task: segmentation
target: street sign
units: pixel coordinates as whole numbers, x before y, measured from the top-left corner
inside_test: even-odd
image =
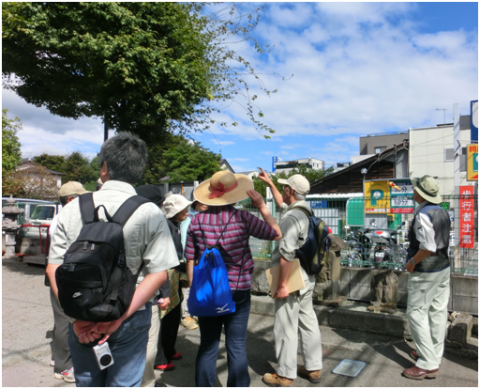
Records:
[[[472,181],[478,181],[478,144],[471,144],[467,146],[467,180]]]
[[[365,213],[388,213],[390,207],[389,190],[388,181],[365,181]]]
[[[399,189],[390,186],[390,213],[395,214],[399,214],[414,213],[415,203],[413,197],[413,185],[409,179],[393,179],[389,182],[393,182]]]

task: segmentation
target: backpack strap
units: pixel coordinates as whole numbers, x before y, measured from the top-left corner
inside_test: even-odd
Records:
[[[305,208],[301,206],[293,206],[291,209],[301,210],[306,215],[308,219],[314,215],[312,210],[312,212],[311,212]]]
[[[141,196],[136,195],[127,199],[119,208],[116,212],[113,217],[113,221],[119,224],[124,227],[126,223],[133,214],[137,209],[137,208],[146,203],[151,201]]]
[[[84,194],[79,196],[79,203],[81,214],[82,220],[84,224],[88,224],[93,222],[94,221],[95,213],[95,206],[93,200],[93,193],[86,193]]]
[[[123,228],[128,220],[139,207],[144,204],[150,202],[149,200],[141,196],[136,195],[127,199],[119,208],[116,212],[113,217],[113,221],[121,225]],[[126,264],[126,260],[125,253],[121,251],[118,266],[115,266],[111,278],[111,283],[113,286],[112,291],[110,296],[110,300],[113,301],[117,300],[122,277],[122,269]],[[142,270],[144,265],[143,260],[137,273],[137,278]]]

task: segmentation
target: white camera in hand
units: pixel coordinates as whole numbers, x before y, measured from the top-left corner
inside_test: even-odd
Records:
[[[98,345],[94,347],[93,348],[97,361],[98,364],[101,370],[105,369],[114,364],[114,362],[113,357],[108,344],[107,342],[106,342],[101,345]]]

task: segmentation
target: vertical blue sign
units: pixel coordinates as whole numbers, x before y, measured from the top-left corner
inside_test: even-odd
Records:
[[[478,100],[474,101],[471,101],[471,139],[472,143],[477,142],[478,142]]]
[[[278,157],[272,157],[272,172],[275,172],[276,170],[275,164],[278,162]]]

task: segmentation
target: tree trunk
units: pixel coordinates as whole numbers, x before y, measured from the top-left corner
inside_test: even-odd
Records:
[[[104,142],[108,140],[108,119],[105,114],[104,119]]]

